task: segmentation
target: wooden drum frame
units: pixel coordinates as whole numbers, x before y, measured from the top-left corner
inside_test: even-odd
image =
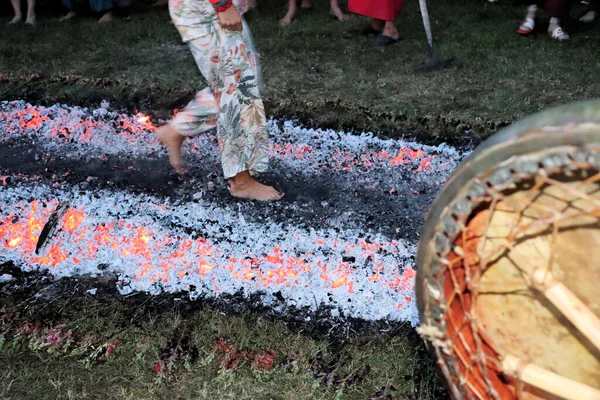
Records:
[[[421,326],[417,329],[436,359],[451,394],[456,399],[566,399],[579,400],[600,399],[600,101],[590,101],[553,109],[530,117],[512,125],[488,139],[463,161],[441,190],[428,213],[418,246],[416,290]]]

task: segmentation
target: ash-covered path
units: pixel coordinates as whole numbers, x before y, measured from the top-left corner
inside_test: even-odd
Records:
[[[437,147],[326,130],[304,129],[289,122],[270,121],[272,169],[264,178],[287,194],[282,202],[265,204],[244,202],[232,199],[222,178],[215,135],[206,135],[186,142],[184,150],[189,172],[179,179],[170,169],[165,152],[152,133],[154,126],[142,115],[129,116],[101,109],[93,110],[57,105],[48,108],[32,106],[22,102],[0,102],[0,262],[12,261],[24,269],[43,269],[58,277],[90,273],[119,275],[119,291],[188,292],[191,298],[229,293],[261,294],[264,304],[313,311],[318,307],[329,307],[331,314],[373,320],[409,321],[415,325],[418,320],[413,292],[415,249],[425,212],[442,184],[463,156],[445,144]],[[45,223],[61,201],[69,206],[58,224],[59,230],[49,236],[37,254],[35,249]]]

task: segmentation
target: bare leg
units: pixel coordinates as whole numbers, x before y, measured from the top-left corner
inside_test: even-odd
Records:
[[[385,20],[373,19],[371,25],[371,26],[375,31],[379,32],[383,32],[385,25]]]
[[[176,132],[174,128],[167,124],[159,128],[155,132],[155,134],[162,144],[166,146],[169,156],[169,160],[172,166],[178,173],[182,173],[183,169],[182,167],[181,152],[182,143],[184,142],[185,136],[181,135]]]
[[[269,201],[280,200],[284,195],[272,187],[261,184],[252,177],[248,171],[244,171],[230,179],[230,191],[232,196],[245,199],[263,201]]]
[[[113,21],[113,15],[112,11],[110,11],[106,13],[97,21],[102,24],[103,23],[108,23],[112,21]]]
[[[19,23],[22,19],[22,15],[20,3],[20,0],[11,0],[11,2],[15,16],[14,17],[10,22],[9,20],[9,24]]]
[[[257,4],[256,0],[248,0],[247,5],[248,3],[248,7],[249,11],[250,9],[254,9],[257,5]]]
[[[65,16],[59,19],[59,21],[65,21],[73,19],[73,18],[77,17],[77,14],[73,11],[69,11]]]
[[[302,0],[301,3],[301,8],[308,10],[312,8],[311,0]]]
[[[26,24],[30,24],[31,25],[35,24],[36,20],[35,9],[35,0],[28,0],[27,3],[28,8],[27,11],[27,15]]]
[[[296,2],[296,0],[289,0],[288,3],[288,10],[285,16],[279,21],[280,25],[285,26],[287,26],[291,24],[295,15],[297,7]]]
[[[350,17],[342,11],[339,5],[339,0],[330,0],[330,14],[334,16],[340,21],[345,21],[349,20]]]

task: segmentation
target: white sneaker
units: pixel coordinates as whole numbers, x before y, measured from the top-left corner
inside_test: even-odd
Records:
[[[564,31],[561,27],[557,27],[552,31],[549,30],[548,33],[552,38],[558,41],[562,41],[569,40],[570,38],[569,34]]]

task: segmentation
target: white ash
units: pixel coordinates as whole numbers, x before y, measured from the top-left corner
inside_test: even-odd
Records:
[[[0,193],[0,203],[5,205],[0,212],[0,261],[12,261],[25,270],[47,269],[55,277],[110,273],[120,275],[119,289],[124,295],[133,291],[145,291],[150,293],[190,291],[190,297],[242,293],[247,296],[254,293],[265,293],[264,300],[267,305],[276,296],[282,296],[286,305],[315,311],[318,306],[329,306],[344,316],[372,320],[408,321],[415,326],[418,320],[413,291],[414,272],[411,258],[415,252],[415,245],[401,240],[393,241],[380,234],[369,234],[358,229],[300,229],[294,226],[266,221],[262,224],[247,222],[238,209],[207,202],[173,204],[166,200],[148,195],[138,195],[120,191],[81,192],[77,187],[66,189],[39,184],[6,185]],[[44,222],[59,201],[70,201],[71,207],[84,212],[85,217],[72,233],[62,230],[46,246],[46,255],[55,244],[63,253],[65,258],[53,266],[47,261],[41,261],[32,253],[36,243],[21,242],[12,248],[8,243],[24,231],[12,232],[10,225],[26,223],[32,209],[30,198],[48,204],[32,214]],[[115,222],[105,239],[101,234],[101,229]],[[142,233],[147,236],[147,242],[132,243]],[[36,242],[41,230],[41,226],[32,233]],[[378,246],[368,251],[361,246]],[[244,260],[255,260],[253,266]],[[295,277],[288,275],[291,270],[295,271]],[[248,278],[237,276],[251,273]],[[347,281],[340,281],[346,273]],[[363,240],[370,235],[369,243]]]

